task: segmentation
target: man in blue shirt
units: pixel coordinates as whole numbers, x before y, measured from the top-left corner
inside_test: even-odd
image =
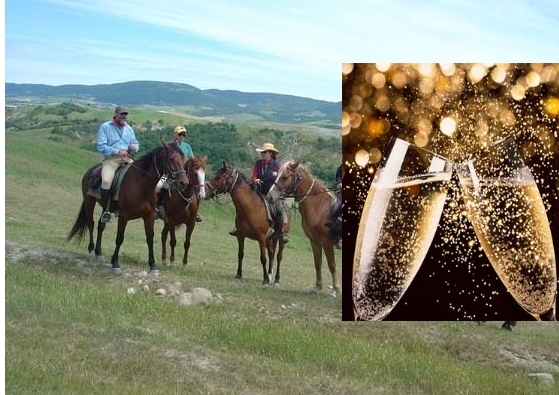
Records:
[[[124,163],[132,163],[133,161],[129,154],[138,152],[139,148],[139,143],[131,126],[127,124],[126,120],[128,111],[126,107],[120,105],[115,108],[115,113],[112,119],[101,124],[98,131],[97,140],[97,149],[104,157],[102,164],[102,173],[101,198],[102,214],[100,218],[100,222],[105,223],[110,221],[111,215],[109,211],[109,204],[111,196],[111,185],[113,181],[116,170]]]

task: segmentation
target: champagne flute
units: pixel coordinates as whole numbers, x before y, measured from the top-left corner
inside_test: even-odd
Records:
[[[544,205],[531,171],[523,162],[513,139],[509,138],[499,141],[489,148],[481,152],[473,159],[457,165],[456,167],[468,217],[472,223],[485,253],[500,279],[519,305],[537,320],[554,320],[557,286],[557,277],[554,251],[551,232]]]
[[[355,319],[364,320],[383,320],[399,301],[409,286],[424,260],[438,227],[451,177],[453,164],[447,159],[395,137],[391,142],[389,148],[373,178],[361,217],[354,256],[352,293]]]

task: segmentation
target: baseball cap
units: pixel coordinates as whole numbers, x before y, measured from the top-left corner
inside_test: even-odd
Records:
[[[122,105],[118,105],[115,110],[115,113],[119,114],[123,113],[128,114],[128,109],[127,107]]]

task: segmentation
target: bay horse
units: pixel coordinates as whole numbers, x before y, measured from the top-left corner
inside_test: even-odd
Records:
[[[322,251],[324,251],[332,279],[334,297],[339,290],[336,269],[334,249],[330,234],[330,228],[326,225],[330,220],[331,208],[335,198],[331,191],[319,180],[313,178],[307,169],[297,161],[288,161],[282,165],[274,183],[268,193],[268,197],[275,201],[283,196],[292,196],[299,206],[299,210],[302,216],[301,224],[304,232],[309,239],[312,247],[316,277],[314,292],[321,291],[323,286],[321,271],[322,263]]]
[[[175,234],[176,229],[183,224],[186,226],[184,248],[183,265],[187,265],[191,238],[196,222],[196,217],[199,205],[199,200],[205,198],[205,176],[207,161],[207,156],[195,156],[189,158],[184,166],[189,181],[189,185],[186,190],[182,191],[175,189],[171,189],[169,198],[165,206],[165,216],[164,227],[161,233],[162,259],[166,264],[167,256],[167,237],[170,233],[170,253],[169,262],[172,264],[175,260],[175,247],[177,242]]]
[[[108,209],[113,213],[118,212],[118,225],[116,239],[116,245],[111,261],[113,272],[118,275],[122,273],[118,260],[119,251],[124,239],[124,234],[128,221],[140,218],[144,220],[144,227],[149,256],[148,261],[150,270],[153,274],[157,274],[153,248],[154,232],[154,214],[157,201],[155,187],[161,176],[166,174],[179,188],[184,189],[188,183],[186,173],[183,167],[183,161],[184,155],[176,145],[166,144],[163,140],[160,145],[131,164],[123,177],[117,200],[113,196]],[[86,228],[89,232],[89,239],[88,252],[91,257],[93,250],[97,259],[102,259],[102,237],[106,224],[98,221],[96,244],[93,240],[94,220],[94,210],[96,202],[99,202],[99,192],[94,191],[100,180],[94,185],[92,179],[96,179],[95,174],[99,174],[101,164],[96,164],[86,171],[82,179],[82,189],[83,201],[77,218],[68,236],[68,241],[77,236],[78,243],[83,240]]]
[[[212,180],[206,183],[208,190],[206,200],[229,192],[236,210],[235,225],[237,230],[236,234],[238,245],[238,265],[236,279],[242,279],[242,264],[244,256],[244,246],[245,238],[256,240],[259,245],[260,257],[263,273],[262,287],[267,287],[270,283],[270,277],[275,256],[277,264],[274,284],[279,285],[280,275],[280,269],[285,243],[277,238],[276,234],[268,235],[269,224],[266,206],[259,194],[252,189],[242,173],[224,162],[223,167],[217,171]],[[289,228],[292,216],[288,213],[288,221],[287,228]],[[268,257],[268,270],[266,270],[266,252]]]

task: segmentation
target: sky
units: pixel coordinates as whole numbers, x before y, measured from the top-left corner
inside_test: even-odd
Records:
[[[141,80],[187,83],[201,89],[231,89],[246,92],[266,92],[286,94],[336,102],[341,100],[341,62],[503,61],[553,61],[559,40],[559,9],[553,1],[525,0],[428,0],[416,2],[398,0],[328,1],[319,0],[245,1],[199,0],[151,0],[6,0],[5,5],[5,82],[55,85],[74,84],[96,85]]]

